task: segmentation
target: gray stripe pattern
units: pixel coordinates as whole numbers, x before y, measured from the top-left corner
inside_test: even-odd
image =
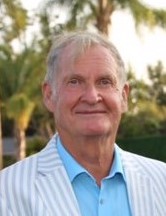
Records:
[[[129,196],[130,201],[132,210],[134,216],[166,216],[166,164],[152,159],[147,159],[147,158],[130,153],[121,151],[123,167],[124,167],[126,177]]]
[[[70,182],[62,162],[58,154],[56,146],[56,136],[54,136],[45,148],[41,152],[9,167],[0,172],[0,216],[81,216],[77,201],[76,199]],[[132,216],[166,216],[166,166],[164,163],[149,159],[129,153],[120,150],[121,154],[123,167],[125,172],[130,203],[132,211]]]

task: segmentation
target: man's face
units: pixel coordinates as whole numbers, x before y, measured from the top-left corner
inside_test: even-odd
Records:
[[[116,73],[116,65],[111,55],[107,49],[101,46],[95,46],[88,50],[77,59],[71,68],[69,58],[63,58],[61,62],[62,64],[62,69],[58,75],[58,86],[55,94],[50,97],[49,105],[47,104],[48,109],[53,112],[55,117],[57,130],[62,134],[71,138],[75,136],[111,136],[115,139],[121,116],[121,114],[126,111],[127,105],[128,85],[121,86]],[[44,89],[44,93],[50,90],[48,86]]]

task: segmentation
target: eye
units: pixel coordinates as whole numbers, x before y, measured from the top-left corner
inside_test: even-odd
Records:
[[[81,81],[77,78],[73,78],[69,80],[68,84],[72,85],[76,85],[80,84]]]
[[[112,85],[112,81],[111,80],[107,78],[104,78],[100,80],[99,83],[99,84],[104,86],[111,85]]]

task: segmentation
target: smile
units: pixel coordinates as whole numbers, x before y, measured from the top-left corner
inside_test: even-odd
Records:
[[[104,114],[107,112],[105,111],[100,111],[96,110],[98,111],[95,110],[93,111],[77,111],[76,114],[88,115],[97,114]]]

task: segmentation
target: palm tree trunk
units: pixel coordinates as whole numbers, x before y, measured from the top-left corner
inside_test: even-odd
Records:
[[[109,26],[111,23],[111,17],[113,10],[114,12],[113,4],[108,0],[98,0],[99,8],[99,12],[97,16],[97,22],[96,26],[99,31],[108,36],[109,32]]]
[[[18,143],[18,149],[17,160],[21,160],[25,158],[26,156],[26,139],[25,130],[18,129],[17,139]]]

